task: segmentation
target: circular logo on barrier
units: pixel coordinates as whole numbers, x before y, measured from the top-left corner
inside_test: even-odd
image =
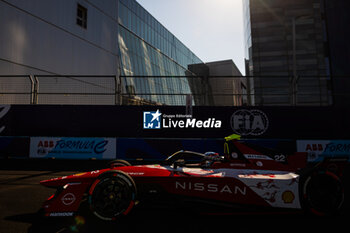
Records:
[[[72,193],[68,193],[64,195],[61,199],[62,203],[65,205],[70,205],[74,203],[76,199],[75,195]]]
[[[231,126],[234,132],[237,134],[244,136],[251,135],[256,136],[261,135],[267,131],[269,125],[269,121],[268,118],[265,113],[259,110],[236,110],[231,117]]]

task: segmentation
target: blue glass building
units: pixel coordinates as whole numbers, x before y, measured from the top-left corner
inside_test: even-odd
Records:
[[[144,100],[162,104],[175,105],[180,105],[185,104],[185,100],[186,94],[192,94],[196,85],[190,85],[191,81],[184,77],[178,76],[190,76],[193,74],[187,69],[189,64],[194,64],[203,63],[200,59],[162,25],[136,1],[132,0],[120,0],[118,8],[118,17],[119,27],[118,40],[120,56],[120,64],[121,74],[123,78],[125,91],[131,95],[137,96]]]

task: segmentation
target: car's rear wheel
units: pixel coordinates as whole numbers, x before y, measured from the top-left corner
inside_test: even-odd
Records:
[[[343,204],[344,200],[344,191],[342,183],[340,179],[334,174],[328,171],[315,171],[306,177],[303,183],[302,190],[302,203],[305,209],[309,212],[318,215],[332,215],[337,214],[340,210]]]
[[[89,199],[90,208],[95,216],[103,220],[114,220],[119,217],[128,214],[133,207],[135,203],[136,193],[136,188],[135,184],[133,180],[130,176],[125,173],[121,171],[116,170],[114,171],[110,171],[103,174],[93,183],[89,191]]]

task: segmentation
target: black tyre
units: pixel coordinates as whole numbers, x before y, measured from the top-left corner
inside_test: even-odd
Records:
[[[124,172],[115,170],[116,171],[110,171],[103,174],[93,183],[89,191],[89,199],[88,197],[90,208],[94,215],[103,220],[111,221],[116,219],[121,216],[128,214],[133,207],[135,203],[136,195],[136,186],[132,178]]]
[[[344,191],[342,183],[340,179],[334,174],[328,171],[314,171],[309,175],[305,178],[302,184],[302,203],[305,210],[310,213],[318,215],[334,215],[338,213],[342,207],[344,200]]]
[[[115,160],[108,162],[108,167],[110,168],[119,167],[126,166],[130,166],[132,165],[128,162],[124,160]]]

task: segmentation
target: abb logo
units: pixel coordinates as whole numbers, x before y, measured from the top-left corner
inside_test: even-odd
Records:
[[[39,149],[40,147],[51,148],[55,147],[55,142],[53,141],[39,141],[38,145]]]
[[[322,151],[324,150],[324,146],[321,144],[307,144],[305,150],[306,152],[311,151]]]

